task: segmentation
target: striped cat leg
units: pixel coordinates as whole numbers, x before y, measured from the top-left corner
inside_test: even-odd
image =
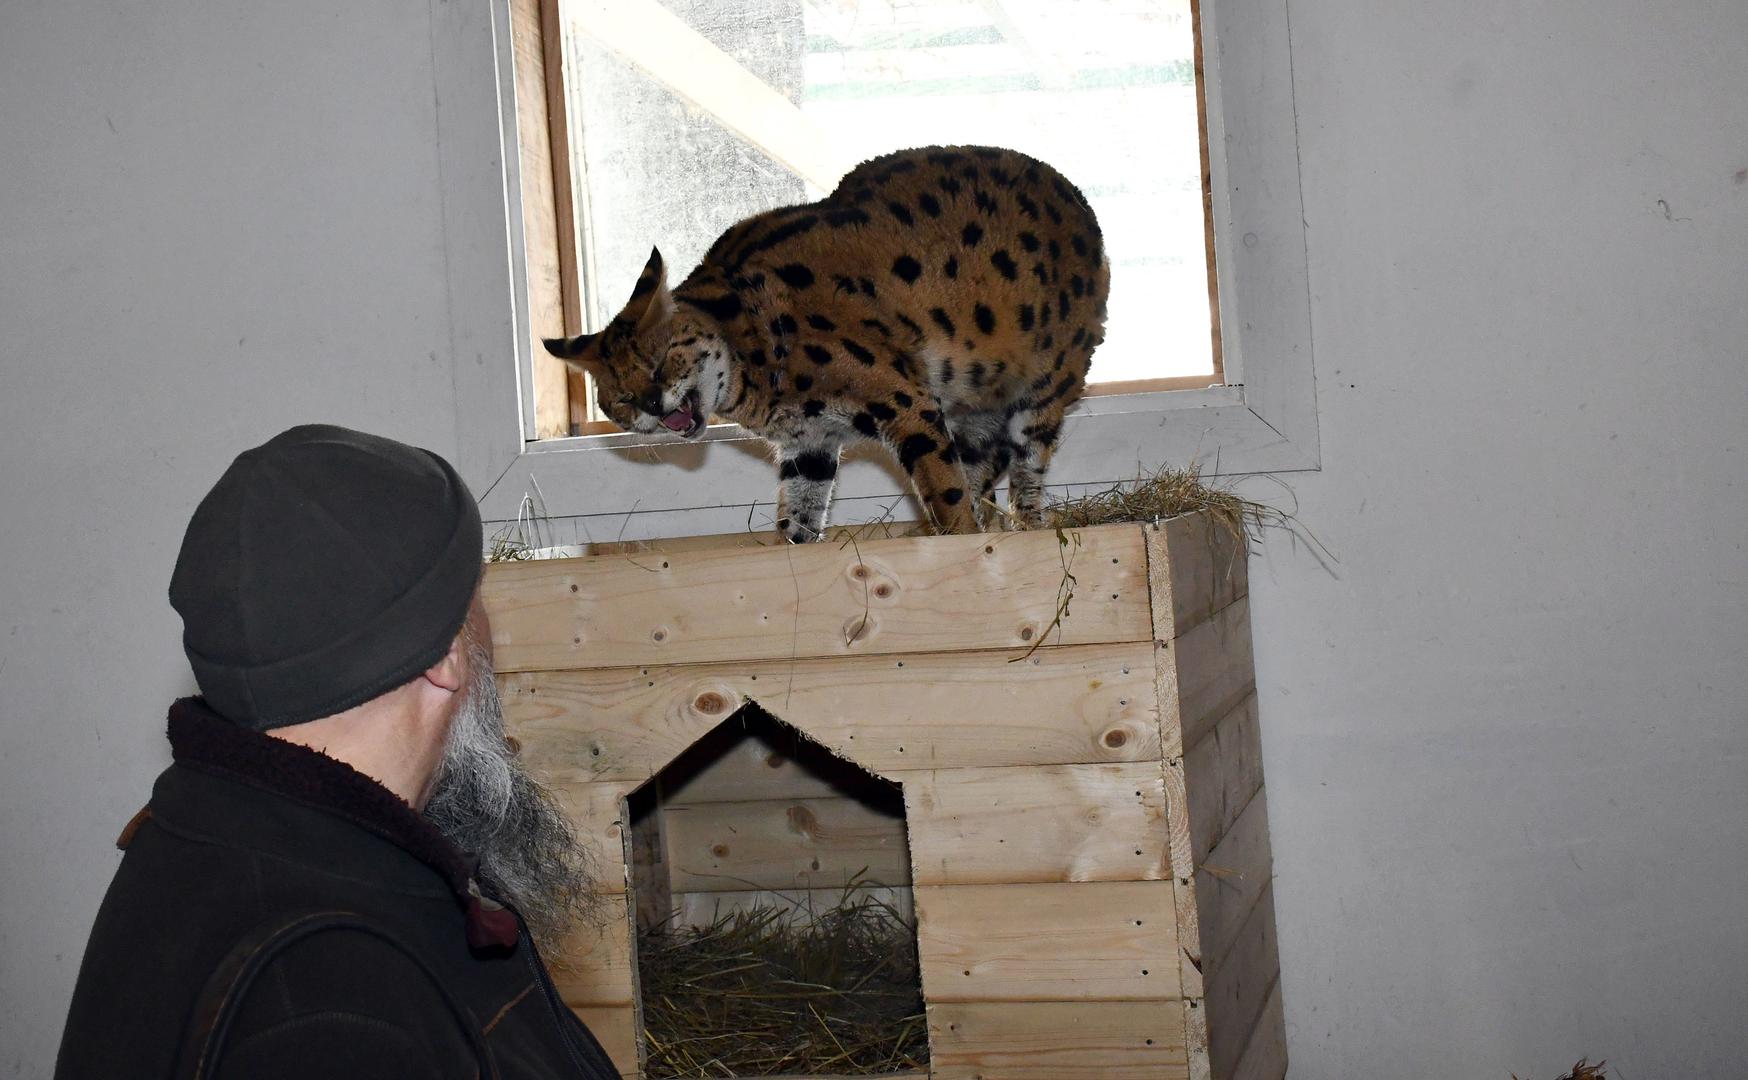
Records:
[[[1043,477],[1053,453],[1060,430],[1063,408],[1051,408],[1041,411],[1016,413],[1009,426],[1009,437],[1013,459],[1009,473],[1009,510],[1023,525],[1035,527],[1042,524]]]
[[[820,538],[825,528],[831,493],[837,473],[840,448],[837,444],[805,444],[782,447],[779,458],[778,528],[786,540],[792,543],[810,542]]]

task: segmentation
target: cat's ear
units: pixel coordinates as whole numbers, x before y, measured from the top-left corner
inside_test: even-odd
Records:
[[[599,334],[584,334],[573,337],[553,338],[542,339],[542,343],[550,354],[581,366],[588,363],[596,362],[599,358],[591,356],[585,359],[584,355],[599,337]]]
[[[650,256],[634,287],[630,300],[616,321],[622,320],[635,328],[635,332],[641,334],[660,324],[673,314],[674,302],[666,282],[665,266],[659,249],[652,247]]]

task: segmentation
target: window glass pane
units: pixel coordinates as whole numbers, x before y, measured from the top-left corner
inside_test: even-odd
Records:
[[[1094,357],[1091,380],[1103,383],[1213,372],[1190,0],[660,0],[657,19],[672,15],[784,98],[749,107],[749,98],[715,101],[693,87],[694,102],[673,91],[651,35],[592,34],[585,22],[573,45],[577,93],[572,105],[588,193],[585,264],[604,286],[592,313],[598,321],[617,311],[653,243],[660,245],[676,284],[726,226],[759,210],[818,197],[837,176],[801,178],[772,153],[717,119],[729,115],[742,127],[773,105],[788,113],[792,143],[830,145],[844,165],[909,145],[972,143],[1014,147],[1054,164],[1088,195],[1100,220],[1113,266],[1108,339]],[[656,9],[656,0],[617,0],[629,7]]]

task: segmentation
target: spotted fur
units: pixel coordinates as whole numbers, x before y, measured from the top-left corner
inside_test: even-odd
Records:
[[[546,341],[547,349],[595,377],[600,408],[626,430],[697,438],[711,415],[737,424],[775,444],[779,473],[779,528],[790,541],[816,540],[823,530],[842,447],[865,440],[884,444],[908,475],[932,525],[940,531],[969,532],[988,522],[991,492],[1005,474],[1014,515],[1034,523],[1040,514],[1043,474],[1059,439],[1064,411],[1081,395],[1093,351],[1103,338],[1109,271],[1098,223],[1082,194],[1050,166],[1011,150],[981,147],[933,147],[896,152],[858,165],[824,201],[757,214],[727,229],[683,283],[670,292],[660,251],[653,251],[624,308],[600,334]]]

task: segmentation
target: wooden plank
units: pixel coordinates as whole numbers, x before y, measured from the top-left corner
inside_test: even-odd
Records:
[[[571,1008],[601,1044],[622,1076],[635,1076],[639,1070],[638,1034],[635,1009],[624,1006],[585,1006]]]
[[[577,28],[602,42],[694,107],[714,117],[722,125],[823,192],[831,190],[856,161],[838,145],[836,137],[782,94],[744,67],[655,0],[571,0],[566,6]]]
[[[1273,878],[1267,824],[1266,790],[1259,790],[1236,820],[1229,833],[1196,870],[1195,884],[1200,920],[1202,968],[1205,974],[1217,967],[1238,942],[1241,928],[1248,924],[1257,901]]]
[[[928,1008],[932,1077],[936,1080],[1170,1080],[1187,1077],[1182,1025],[1175,1003],[1114,1001],[1108,1002],[1061,1001],[1057,1002],[931,1003]]]
[[[720,757],[700,766],[691,764],[661,775],[663,798],[670,803],[699,806],[711,803],[768,799],[847,798],[898,801],[895,785],[782,725],[775,730],[754,722],[747,725],[733,744],[720,749]]]
[[[1287,1074],[1287,1050],[1280,982],[1277,977],[1229,1080],[1282,1080]]]
[[[564,812],[575,828],[581,841],[588,847],[594,862],[596,890],[609,895],[624,894],[628,883],[622,800],[637,786],[633,783],[621,782],[589,783],[553,782],[548,785]]]
[[[910,877],[904,818],[846,798],[723,803],[668,808],[665,812],[673,891],[682,892],[840,888],[858,879],[885,885],[908,885]]]
[[[1175,517],[1147,528],[1150,567],[1157,565],[1162,555],[1169,587],[1162,592],[1155,584],[1155,602],[1161,609],[1155,615],[1156,636],[1167,636],[1160,631],[1169,626],[1171,637],[1178,637],[1248,594],[1247,562],[1248,537],[1216,520],[1212,514],[1204,512]]]
[[[1229,713],[1255,688],[1248,598],[1241,598],[1163,647],[1163,660],[1175,669],[1175,696],[1183,747],[1194,747],[1218,719]]]
[[[575,928],[547,957],[551,975],[563,1001],[570,1008],[608,1006],[631,1007],[635,998],[632,956],[630,913],[625,895],[605,897],[598,923]]]
[[[673,898],[676,924],[684,926],[709,926],[722,917],[753,909],[772,909],[793,913],[799,918],[835,910],[846,900],[845,889],[822,889],[692,892],[676,893]],[[852,903],[866,901],[887,905],[903,920],[914,921],[914,906],[910,887],[856,887],[846,897]]]
[[[1004,1001],[1170,1000],[1178,997],[1177,942],[1170,884],[1162,882],[1091,882],[1066,884],[917,886],[914,890],[919,922],[918,941],[926,999],[931,1002]]]
[[[1161,880],[1169,877],[1165,796],[1157,762],[944,770],[896,775],[903,785],[912,851],[914,881],[928,885]]]
[[[532,358],[537,439],[569,435],[568,367],[540,346],[540,338],[565,334],[561,251],[569,241],[569,233],[561,233],[555,194],[555,174],[541,0],[512,0],[510,8],[525,256],[527,275],[529,318],[524,344]]]
[[[1263,784],[1259,727],[1257,717],[1257,698],[1254,691],[1210,730],[1184,757],[1190,837],[1193,862],[1198,866],[1223,836]]]
[[[1150,640],[1152,631],[1141,528],[1129,526],[1076,530],[1073,542],[1059,548],[1057,536],[1045,531],[882,540],[847,546],[812,544],[753,551],[697,551],[642,559],[624,556],[495,563],[488,566],[482,591],[491,619],[497,669],[502,672],[906,653],[1006,649],[1019,653],[1035,644],[1086,644]],[[1066,569],[1074,574],[1073,603],[1057,623]]]
[[[645,780],[751,700],[834,752],[879,775],[927,767],[992,766],[1156,760],[1161,750],[1156,700],[1149,685],[1154,666],[1147,643],[1042,648],[1017,664],[1008,651],[717,664],[508,674],[499,678],[508,725],[531,765],[554,779]],[[801,797],[823,793],[779,760],[760,786],[768,794]],[[738,775],[730,771],[716,784],[699,776],[686,791],[688,801],[741,797]],[[771,786],[791,777],[802,787]]]
[[[1278,983],[1279,972],[1272,887],[1265,889],[1238,938],[1237,947],[1219,963],[1207,967],[1205,1005],[1208,1034],[1208,1058],[1214,1076],[1230,1077],[1271,993]]]

